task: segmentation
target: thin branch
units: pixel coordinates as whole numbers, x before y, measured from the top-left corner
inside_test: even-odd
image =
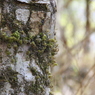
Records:
[[[95,32],[95,29],[93,29],[93,31],[88,33],[83,40],[82,40],[75,45],[71,48],[68,48],[63,42],[63,45],[66,49],[66,51],[62,52],[63,53],[58,56],[60,58],[65,55],[67,54],[67,51],[69,53],[71,57],[75,56],[70,52],[73,50],[77,48],[78,47],[79,49],[79,46],[83,46],[85,41],[88,39],[89,39],[90,35]],[[64,65],[59,69],[61,70],[59,70],[52,75],[55,76],[57,74],[61,74],[67,69],[68,68],[69,64],[65,67],[64,66]],[[66,68],[65,70],[64,68],[65,68]]]
[[[92,70],[95,68],[95,63],[89,70],[86,74],[85,78],[83,79],[78,90],[77,91],[75,95],[79,94],[78,93],[82,88],[81,89],[82,85],[86,79],[88,75],[91,71]],[[87,82],[87,83],[84,88],[86,88],[89,82]],[[92,79],[92,75],[91,77],[88,81],[90,81]],[[83,91],[85,90],[82,90],[81,95],[83,95]],[[94,72],[94,74],[95,74],[95,73]]]
[[[90,19],[89,21],[90,15],[90,6],[89,1],[91,0],[86,0],[86,33],[89,32],[90,32]]]

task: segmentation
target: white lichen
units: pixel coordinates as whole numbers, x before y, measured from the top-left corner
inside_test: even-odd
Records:
[[[30,13],[31,12],[27,9],[17,9],[15,13],[16,13],[16,19],[23,22],[25,25],[28,20]]]
[[[29,62],[31,61],[25,61],[25,58],[24,58],[22,53],[17,53],[16,56],[17,60],[16,65],[16,71],[20,73],[22,76],[23,74],[23,76],[26,80],[27,81],[34,81],[35,79],[35,77],[34,77],[29,69]]]

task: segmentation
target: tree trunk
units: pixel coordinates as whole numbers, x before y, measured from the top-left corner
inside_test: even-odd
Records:
[[[0,0],[0,95],[51,95],[50,92],[50,67],[54,65],[55,63],[54,58],[55,53],[56,55],[56,46],[54,38],[55,20],[55,15],[56,9],[55,2],[52,0],[4,0]]]

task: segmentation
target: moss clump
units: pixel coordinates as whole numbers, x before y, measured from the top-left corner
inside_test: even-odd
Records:
[[[38,58],[40,61],[40,58],[44,61],[42,62],[38,62],[41,63],[45,62],[45,60],[46,59],[50,59],[49,60],[47,64],[51,65],[56,62],[52,61],[54,60],[54,57],[52,57],[56,54],[57,48],[56,50],[57,44],[56,46],[55,42],[56,44],[55,39],[49,39],[47,35],[44,33],[39,33],[38,35],[30,37],[31,38],[26,37],[26,39],[23,39],[22,42],[25,42],[23,41],[28,40],[26,44],[29,44],[30,48],[29,49],[26,53],[27,56],[28,54],[31,58],[31,55],[33,57],[34,56]],[[45,58],[43,57],[45,56],[47,57]],[[44,58],[44,59],[42,59],[43,58]]]
[[[20,36],[18,32],[17,31],[11,35],[9,36],[5,33],[0,31],[0,39],[3,41],[8,43],[19,42]]]
[[[17,75],[18,73],[12,70],[11,67],[7,67],[6,69],[1,71],[0,74],[0,84],[2,84],[0,87],[0,89],[2,85],[3,87],[5,82],[9,82],[10,83],[12,88],[13,88],[17,87],[18,83],[17,85],[18,81],[17,78],[18,80]]]
[[[49,94],[50,95],[54,95],[51,91]]]
[[[5,52],[7,56],[10,56],[11,54],[11,52],[7,49]]]
[[[38,93],[42,93],[44,92],[42,88],[46,87],[44,86],[48,87],[50,86],[50,82],[49,80],[51,76],[49,72],[49,67],[52,66],[56,65],[56,62],[54,60],[54,55],[55,55],[57,51],[56,46],[57,48],[56,41],[55,39],[50,39],[46,34],[42,32],[35,36],[29,37],[29,35],[25,35],[23,32],[17,31],[13,33],[9,36],[8,37],[6,33],[4,33],[0,32],[1,33],[0,38],[7,43],[8,43],[8,47],[10,48],[10,44],[12,44],[13,48],[16,50],[18,49],[19,45],[25,45],[23,44],[29,45],[30,48],[26,51],[26,60],[31,60],[33,58],[35,59],[37,64],[40,68],[42,70],[43,74],[40,74],[36,69],[31,67],[30,69],[32,73],[35,77],[36,79],[35,83],[30,83],[32,84],[27,85],[27,88],[25,88],[26,93],[28,93],[28,94],[33,92],[35,95],[35,93],[39,95],[41,95]],[[13,86],[11,87],[14,87],[16,83],[16,78],[11,74],[10,76],[8,72],[9,79],[9,83]],[[7,49],[5,52],[7,56],[11,56],[11,52]],[[13,63],[16,61],[13,59],[12,58],[11,63]],[[29,93],[29,89],[31,88],[31,90]],[[13,84],[11,83],[15,83]],[[36,91],[35,89],[36,87]]]
[[[54,55],[55,55],[57,51],[57,47],[55,39],[50,39],[46,34],[42,32],[38,34],[35,36],[30,37],[27,33],[27,36],[25,33],[18,31],[17,31],[13,33],[9,36],[5,33],[0,32],[1,35],[0,36],[1,40],[9,44],[13,44],[12,45],[12,46],[15,50],[16,52],[18,48],[18,47],[22,45],[28,45],[29,47],[29,48],[26,52],[26,60],[29,61],[27,60],[32,60],[32,58],[35,59],[36,63],[40,68],[43,73],[44,74],[42,74],[35,69],[36,68],[30,67],[30,69],[32,73],[35,77],[36,80],[34,84],[33,81],[30,85],[30,83],[26,84],[28,86],[25,86],[25,90],[27,95],[31,95],[31,92],[34,95],[45,95],[43,94],[44,92],[44,88],[46,87],[50,87],[50,78],[51,76],[49,71],[49,67],[52,66],[56,65],[56,62],[54,60]],[[8,82],[9,80],[9,83],[13,86],[11,87],[15,87],[15,86],[17,82],[15,81],[17,81],[17,77],[9,77]],[[11,54],[9,50],[6,50],[6,55],[8,56],[12,55]],[[13,59],[10,61],[13,63],[16,61]],[[6,75],[10,76],[9,73]],[[8,46],[10,49],[10,45]],[[14,73],[13,76],[15,76]]]
[[[13,64],[17,61],[16,60],[12,58],[11,61],[12,65]]]
[[[6,81],[3,74],[1,72],[0,74],[0,88],[3,88],[4,86],[4,84]]]
[[[26,94],[29,95],[31,94],[29,93],[35,93],[32,95],[36,94],[34,95],[43,95],[43,93],[45,85],[45,81],[48,81],[44,79],[46,78],[41,74],[39,74],[41,73],[37,71],[36,68],[32,67],[34,68],[30,68],[31,71],[34,76],[35,74],[35,82],[31,82],[31,83],[26,85],[25,90]]]
[[[6,55],[12,59],[10,59],[11,63],[16,63],[16,60],[14,60],[12,55],[10,51],[12,51],[14,54],[23,52],[24,53],[25,51],[18,51],[19,46],[24,47],[22,46],[27,46],[30,48],[26,52],[26,60],[30,60],[35,59],[37,64],[41,70],[42,72],[42,74],[35,69],[35,68],[30,67],[30,69],[32,73],[35,77],[36,82],[27,83],[25,86],[25,90],[27,95],[45,95],[44,91],[45,87],[49,87],[50,86],[50,82],[49,79],[51,75],[49,73],[49,67],[56,63],[55,62],[54,60],[53,62],[54,56],[56,53],[56,45],[54,40],[49,38],[42,30],[44,30],[43,27],[45,23],[45,19],[47,18],[47,13],[45,13],[50,10],[48,10],[48,6],[45,4],[39,4],[35,2],[34,4],[33,1],[30,5],[30,11],[31,9],[36,11],[40,10],[43,14],[40,14],[40,12],[37,13],[37,15],[41,21],[39,21],[37,27],[39,27],[39,32],[33,30],[37,30],[36,29],[32,29],[31,25],[28,25],[31,23],[30,19],[32,12],[32,11],[30,13],[30,17],[29,17],[27,22],[26,25],[25,25],[19,21],[16,20],[16,18],[15,14],[16,8],[14,7],[16,4],[16,2],[13,2],[13,3],[9,3],[11,4],[10,9],[11,15],[8,13],[2,13],[2,24],[0,24],[0,25],[2,28],[7,27],[8,29],[8,33],[7,31],[3,29],[3,31],[1,28],[0,35],[0,42],[8,44],[8,50],[5,51]],[[11,84],[12,88],[14,88],[18,85],[17,82],[17,72],[13,71],[12,69],[8,67],[3,73],[3,70],[1,76],[0,74],[1,81],[7,81]],[[32,31],[35,33],[36,32],[39,34],[35,35],[30,35],[29,36],[29,32],[33,32]],[[2,6],[4,0],[1,0]],[[46,12],[44,13],[43,11],[44,11]],[[30,34],[34,34],[32,33],[30,33]],[[14,49],[14,50],[12,49],[13,47]],[[12,0],[10,1],[11,2],[12,2]],[[2,76],[3,75],[5,76]]]
[[[25,87],[26,94],[34,93],[34,95],[45,95],[43,94],[44,92],[44,88],[46,87],[50,87],[50,81],[51,75],[49,71],[49,66],[53,66],[55,65],[54,56],[55,55],[57,51],[56,46],[57,48],[56,41],[53,39],[49,39],[48,36],[43,33],[39,33],[39,34],[33,37],[32,37],[30,45],[31,46],[29,50],[31,51],[29,52],[28,50],[27,54],[29,54],[29,56],[35,59],[37,64],[40,68],[42,70],[43,74],[41,74],[41,73],[37,71],[37,68],[31,67],[30,66],[30,70],[35,77],[35,82],[27,85],[26,89]],[[51,93],[50,95],[52,95]]]
[[[11,36],[15,37],[16,39],[20,39],[20,34],[17,30],[16,32],[14,32]]]
[[[7,48],[10,49],[11,49],[11,44],[7,44]]]
[[[28,95],[45,95],[43,94],[44,88],[43,89],[42,84],[39,84],[36,80],[35,84],[34,82],[32,82],[29,84],[27,83],[25,87],[25,93]]]

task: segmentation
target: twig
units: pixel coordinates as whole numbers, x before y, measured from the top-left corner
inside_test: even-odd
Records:
[[[87,76],[90,72],[91,70],[95,68],[95,63],[89,70],[86,75],[84,79],[82,81],[79,88],[76,93],[75,95],[77,95],[81,88],[82,89],[82,87],[81,87],[87,77]],[[83,92],[83,90],[82,90],[81,95],[84,95],[82,94]],[[86,83],[85,88],[87,85]],[[89,80],[91,80],[90,78]]]
[[[80,45],[81,47],[84,41],[85,43],[85,39],[86,41],[90,36],[91,34],[95,32],[95,29],[93,29],[93,31],[88,33],[83,40],[78,43],[71,48],[68,48],[63,42],[63,45],[66,49],[66,51],[62,52],[63,53],[58,56],[60,58],[65,55],[67,54],[67,51],[71,57],[75,56],[72,54],[71,55],[71,51],[79,46]],[[54,77],[56,74],[60,74],[64,72],[68,67],[69,65],[68,63],[68,66],[64,67],[64,65],[59,69],[61,70],[59,70],[53,74]],[[66,68],[65,70],[63,69]]]

